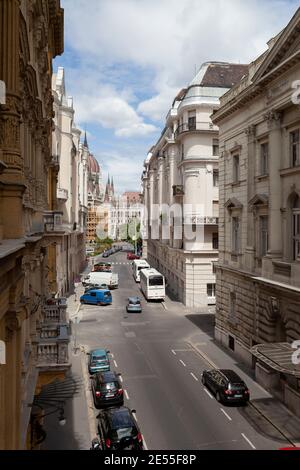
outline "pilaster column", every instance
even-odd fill
[[[19,8],[20,0],[0,0],[0,55],[1,59],[0,64],[0,80],[4,81],[6,86],[6,104],[0,107],[0,145],[3,152],[3,160],[8,167],[5,173],[6,179],[15,179],[13,175],[22,173],[23,167],[20,148],[20,123],[21,111],[20,94],[19,77],[20,73],[19,66],[19,19],[20,13]]]
[[[256,125],[252,125],[245,129],[248,140],[247,154],[247,201],[251,200],[255,193],[255,177],[256,155]],[[252,211],[248,206],[247,211],[247,236],[246,257],[246,263],[250,270],[254,270],[254,247],[255,243],[254,224],[254,220]]]
[[[20,0],[0,0],[0,76],[0,80],[4,81],[6,86],[6,105],[0,105],[0,147],[2,151],[2,159],[7,167],[0,178],[0,182],[3,188],[1,193],[2,205],[3,237],[6,239],[22,238],[24,232],[23,223],[23,208],[22,204],[23,194],[25,190],[24,179],[23,159],[21,155],[20,132],[21,109],[20,88],[20,64],[19,49],[20,17]]]
[[[162,157],[158,157],[158,202],[160,206],[163,202],[163,193],[164,175],[164,167],[163,169],[164,164],[164,160]]]
[[[269,152],[270,156],[269,173],[269,245],[268,256],[277,258],[282,256],[282,243],[281,194],[281,180],[280,176],[282,145],[282,132],[281,125],[282,113],[270,112],[265,116],[268,121],[269,133]]]

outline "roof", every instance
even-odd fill
[[[249,66],[245,64],[239,64],[216,62],[210,62],[202,65],[199,71],[190,84],[190,86],[196,85],[206,87],[231,88],[241,80],[241,79],[248,71]]]
[[[222,369],[219,371],[231,381],[236,381],[238,383],[244,382],[243,380],[235,371],[226,369]]]
[[[88,159],[88,167],[90,172],[95,173],[100,173],[100,166],[98,162],[95,157],[91,154],[89,154]]]
[[[101,377],[105,380],[104,381],[116,380],[117,376],[116,372],[114,371],[107,371],[103,372],[97,373],[98,376],[103,376]]]
[[[296,364],[296,361],[293,361],[294,354],[299,356],[299,354],[296,347],[294,349],[290,343],[268,343],[264,344],[260,344],[255,346],[251,349],[251,353],[261,361],[272,369],[285,374],[294,376],[300,378],[300,363]]]

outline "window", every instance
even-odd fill
[[[214,187],[218,187],[219,185],[219,171],[217,170],[213,170],[213,185]]]
[[[191,130],[196,130],[196,111],[194,110],[188,112],[188,129]]]
[[[215,274],[216,274],[216,263],[218,263],[213,261],[212,264],[212,273]]]
[[[234,319],[236,316],[236,296],[235,292],[231,292],[230,295],[230,317]]]
[[[213,156],[219,156],[219,140],[217,139],[213,139]]]
[[[212,237],[212,241],[213,249],[217,249],[215,250],[219,249],[219,242],[218,233],[213,233]]]
[[[299,151],[299,140],[300,142],[299,135],[299,129],[290,133],[290,146],[291,162],[291,166],[294,167],[300,164]]]
[[[240,247],[240,222],[238,217],[233,217],[232,220],[232,252],[235,253],[239,253]]]
[[[266,256],[268,249],[268,217],[266,216],[261,216],[259,222],[259,226],[260,240],[259,245],[260,243],[259,249],[259,253],[260,257],[262,257]]]
[[[181,158],[183,161],[184,157],[184,144],[182,144],[181,147]]]
[[[235,183],[239,182],[240,176],[240,159],[239,155],[234,155],[233,158],[233,182]]]
[[[207,284],[207,296],[210,297],[215,297],[216,295],[216,284]]]
[[[262,143],[260,149],[260,175],[267,175],[268,173],[268,168],[269,150],[269,144],[267,143]]]
[[[292,213],[292,222],[293,228],[292,226],[293,234],[293,260],[296,260],[295,261],[300,258],[300,198],[296,197],[294,201]]]

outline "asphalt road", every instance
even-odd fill
[[[170,303],[167,310],[161,303],[147,303],[132,276],[131,265],[123,252],[110,257],[109,261],[114,263],[114,271],[119,272],[119,289],[112,291],[113,301],[112,306],[100,307],[85,305],[81,307],[82,320],[77,329],[77,340],[87,351],[97,347],[110,349],[111,355],[111,364],[113,369],[122,374],[126,405],[137,410],[137,418],[147,448],[161,450],[252,450],[277,449],[287,444],[272,426],[263,419],[251,406],[241,407],[221,405],[216,400],[201,383],[201,372],[210,367],[205,360],[191,345],[189,339],[196,334],[203,343],[210,341],[213,328],[213,315],[205,315],[201,316],[199,328],[199,315],[191,313],[186,316],[179,304]],[[72,422],[78,424],[82,429],[75,429],[73,434],[81,436],[85,433],[84,444],[76,445],[77,448],[88,448],[88,443],[94,435],[97,411],[92,409],[91,394],[89,390],[86,363],[87,359],[83,354],[81,364],[83,377],[86,383],[85,392],[76,405]],[[143,314],[126,314],[126,299],[132,295],[138,295],[142,298]],[[56,447],[53,436],[47,448],[59,448],[63,445],[70,448],[65,437]],[[258,396],[262,393],[261,387],[252,384],[251,395]]]

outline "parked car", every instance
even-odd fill
[[[126,308],[126,311],[129,313],[140,313],[142,312],[142,308],[140,298],[138,297],[130,297],[129,296],[128,301]]]
[[[250,398],[250,393],[248,388],[245,383],[234,371],[230,370],[224,370],[214,369],[212,370],[204,371],[202,375],[202,383],[206,386],[215,394],[216,398],[219,402],[238,403],[242,403],[246,404]]]
[[[89,290],[85,293],[85,294],[80,297],[80,301],[82,304],[103,305],[108,305],[112,303],[112,296],[110,290],[106,290],[93,289]]]
[[[108,288],[107,284],[92,284],[88,285],[85,289],[84,293],[86,293],[91,290],[96,290],[94,289],[98,290],[100,289],[109,290],[109,286]]]
[[[119,379],[120,374],[112,371],[107,372],[97,373],[91,378],[91,385],[94,401],[95,407],[100,408],[108,406],[123,406],[124,402],[124,394],[123,390],[122,385]]]
[[[89,372],[91,375],[98,372],[102,372],[109,371],[110,369],[110,363],[108,353],[109,355],[110,351],[103,349],[96,349],[89,352],[88,355],[89,356],[88,367]]]
[[[127,259],[129,260],[133,260],[140,259],[140,256],[139,256],[134,253],[128,253],[127,255]]]
[[[102,257],[104,258],[108,258],[109,256],[109,254],[106,250],[104,253],[103,251]]]
[[[97,417],[98,421],[98,430],[103,450],[143,450],[143,438],[135,418],[134,415],[136,410],[131,410],[128,408],[123,406],[116,408],[110,408],[100,411]]]

